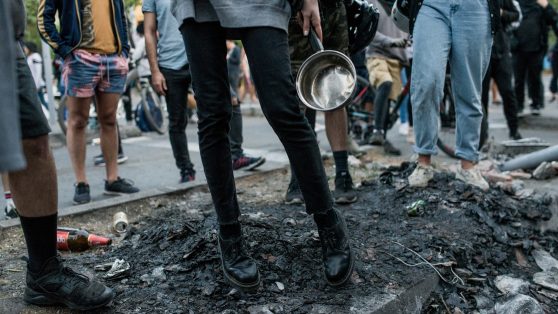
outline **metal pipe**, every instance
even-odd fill
[[[558,161],[558,145],[557,145],[539,151],[524,155],[506,162],[500,166],[500,171],[511,171],[519,169],[530,169],[536,167],[543,162],[548,161]]]

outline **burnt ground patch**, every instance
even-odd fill
[[[262,178],[253,185],[241,186],[242,222],[248,252],[258,261],[263,282],[257,291],[248,293],[238,291],[227,284],[222,275],[217,247],[216,221],[209,195],[206,191],[191,193],[186,197],[171,197],[149,203],[153,210],[137,216],[128,234],[111,247],[78,254],[63,254],[69,264],[92,272],[93,266],[123,258],[131,264],[130,273],[117,281],[105,281],[118,292],[113,306],[103,311],[113,313],[189,313],[345,313],[349,312],[366,313],[376,312],[405,313],[418,309],[426,313],[443,313],[458,308],[465,312],[492,308],[495,303],[507,299],[494,287],[494,278],[505,273],[529,281],[538,269],[529,252],[536,248],[544,249],[555,255],[558,242],[557,233],[540,234],[538,227],[542,221],[550,219],[549,198],[542,196],[518,200],[497,189],[485,193],[456,181],[451,174],[438,174],[428,188],[419,190],[408,187],[405,180],[414,166],[405,163],[398,167],[391,167],[372,180],[365,180],[359,190],[359,201],[353,205],[340,207],[348,223],[357,260],[351,283],[340,289],[329,288],[323,277],[319,241],[313,220],[304,213],[303,207],[283,205],[277,195],[277,184],[285,185],[285,174],[278,173]],[[548,313],[558,307],[558,300],[532,283],[528,293],[536,298]],[[10,279],[23,276],[6,268],[20,265],[14,257],[22,248],[13,248],[9,262],[0,271]],[[0,285],[0,293],[12,292],[24,286],[21,279],[13,286]]]

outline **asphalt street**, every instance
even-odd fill
[[[174,162],[168,136],[149,133],[145,133],[138,137],[129,138],[123,141],[124,150],[129,159],[119,167],[120,176],[132,180],[142,190],[165,187],[178,184],[179,174]],[[260,116],[244,116],[244,147],[247,154],[265,156],[268,161],[259,169],[263,170],[288,165],[288,160],[280,142],[264,118]],[[59,208],[65,208],[73,205],[72,200],[74,189],[73,185],[75,181],[66,146],[53,149],[58,173]],[[93,202],[112,197],[103,195],[105,172],[104,167],[95,167],[93,163],[93,156],[100,154],[100,147],[96,145],[87,145],[87,173]],[[203,170],[200,158],[196,124],[190,123],[187,129],[187,134],[191,158],[197,172],[196,183],[205,182]],[[490,134],[496,142],[507,139],[507,131],[502,112],[501,106],[491,106],[490,113]],[[406,141],[405,137],[398,134],[398,125],[388,133],[388,138],[401,149],[405,158],[410,158],[413,154],[412,148]],[[521,130],[524,137],[539,137],[553,144],[558,144],[558,140],[555,136],[555,131],[531,130]],[[323,123],[323,115],[319,114],[316,128],[321,149],[325,152],[330,150],[325,134]],[[436,159],[442,162],[456,162],[441,154]],[[548,104],[549,112],[557,111],[558,104]],[[1,208],[5,207],[3,197],[0,203]],[[0,219],[4,214],[2,209]],[[379,146],[375,149],[381,150]]]

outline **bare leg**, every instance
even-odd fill
[[[87,183],[85,167],[86,149],[86,130],[88,123],[91,100],[90,98],[86,98],[68,97],[68,107],[69,113],[68,118],[67,145],[75,176],[78,183],[82,182]]]
[[[419,153],[418,162],[418,163],[424,166],[428,166],[431,165],[431,155],[420,155]]]
[[[18,213],[22,216],[27,217],[41,217],[53,215],[57,213],[57,205],[58,199],[56,169],[53,157],[50,150],[48,142],[48,134],[35,138],[23,140],[23,146],[24,154],[27,160],[27,166],[24,170],[10,173],[9,177],[14,200],[18,209]]]
[[[325,116],[326,132],[331,148],[333,152],[340,151],[347,151],[347,117],[346,110],[344,107],[334,111],[325,112]]]
[[[119,94],[98,92],[96,95],[97,103],[98,118],[100,126],[101,147],[106,164],[107,181],[110,182],[117,180],[118,176],[117,158],[118,150],[118,137],[116,115],[117,106],[120,96]]]
[[[8,174],[1,174],[1,178],[3,186],[4,191],[10,191],[10,188]]]

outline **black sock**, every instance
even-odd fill
[[[338,175],[344,172],[348,172],[348,152],[346,151],[335,151],[337,152],[333,152],[333,155],[335,163],[336,171],[336,175]]]
[[[221,224],[219,225],[220,233],[221,237],[225,239],[236,238],[241,236],[241,227],[240,225],[237,221],[236,223],[230,224]]]
[[[26,217],[20,216],[21,224],[26,242],[29,258],[29,268],[32,272],[36,273],[40,271],[45,261],[53,257],[57,256],[57,241],[56,237],[57,223],[57,214],[53,214],[53,215],[41,217]]]
[[[333,225],[336,221],[336,214],[334,210],[332,209],[327,210],[329,211],[315,213],[313,217],[315,221],[318,226],[324,226],[322,225],[328,226]]]

